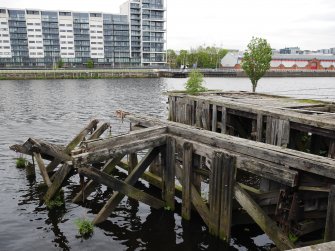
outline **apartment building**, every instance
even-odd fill
[[[166,0],[129,0],[120,7],[120,14],[113,14],[90,12],[54,11],[26,9],[26,10],[0,8],[0,67],[53,67],[61,60],[66,66],[79,67],[85,67],[87,61],[92,59],[97,66],[108,67],[123,67],[158,66],[166,64]]]

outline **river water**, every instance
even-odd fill
[[[256,226],[233,227],[231,244],[227,246],[210,236],[204,224],[196,217],[189,223],[182,221],[178,208],[175,213],[164,210],[155,210],[141,203],[135,202],[126,198],[106,222],[95,228],[94,234],[90,239],[84,240],[77,236],[77,230],[73,220],[80,218],[93,219],[108,198],[110,191],[103,186],[82,205],[72,204],[71,200],[79,189],[77,177],[71,178],[65,188],[66,208],[54,211],[48,211],[41,201],[42,192],[38,185],[42,180],[38,174],[35,180],[28,180],[25,176],[25,171],[16,168],[14,159],[18,156],[9,150],[10,145],[23,142],[29,137],[41,138],[57,144],[65,144],[94,117],[112,123],[112,133],[126,132],[129,126],[114,118],[114,112],[118,109],[166,118],[167,114],[167,97],[162,93],[169,90],[182,89],[185,79],[109,79],[107,80],[66,80],[0,81],[0,250],[162,250],[268,250],[272,242]],[[335,78],[264,78],[259,83],[257,91],[292,96],[299,98],[311,98],[335,101]],[[206,87],[210,89],[235,90],[250,90],[251,86],[248,79],[226,78],[206,78]],[[147,189],[147,184],[138,184],[143,189]],[[114,175],[123,176],[121,172]]]

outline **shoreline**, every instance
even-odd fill
[[[187,78],[190,71],[162,69],[59,69],[53,70],[49,69],[13,70],[8,70],[0,70],[0,80],[35,80],[42,79],[40,80],[57,79],[102,79],[125,78]],[[270,71],[266,73],[265,78],[268,77],[335,77],[335,71],[300,71]],[[200,69],[199,71],[203,73],[205,77],[239,78],[247,78],[246,74],[242,71],[215,69]]]

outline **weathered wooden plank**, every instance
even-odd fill
[[[213,157],[210,176],[209,189],[209,208],[210,212],[209,225],[209,231],[212,235],[217,236],[219,236],[220,224],[220,196],[221,188],[220,190],[222,179],[221,180],[222,174],[222,163],[223,153],[214,152]]]
[[[42,158],[40,154],[41,153],[34,153],[34,156],[36,160],[41,173],[41,175],[43,179],[45,184],[49,187],[51,186],[51,182],[45,166]]]
[[[54,177],[55,177],[45,196],[44,197],[45,201],[47,201],[51,200],[61,187],[65,179],[72,169],[72,166],[70,166],[67,164],[63,164],[61,168],[56,172]]]
[[[253,157],[257,159],[264,160],[274,163],[291,167],[299,170],[303,170],[309,172],[334,179],[335,177],[335,161],[332,159],[280,147],[274,146],[260,142],[256,142],[227,135],[206,131],[206,132],[189,126],[167,121],[161,121],[161,120],[145,116],[140,116],[128,115],[128,119],[135,121],[143,126],[162,125],[168,125],[168,132],[175,136],[181,137],[211,146],[222,148],[228,151],[234,152],[239,155],[247,157]]]
[[[324,238],[325,242],[334,241],[335,241],[335,198],[335,187],[333,184],[330,189],[328,200],[327,216],[326,221],[325,233]]]
[[[215,105],[213,105],[212,114],[212,131],[215,132],[216,132],[217,128],[217,106]]]
[[[80,192],[78,192],[76,196],[72,199],[72,202],[77,203],[81,201],[84,201],[95,189],[98,184],[92,180],[90,180]],[[105,164],[102,168],[101,171],[106,173],[109,174],[113,171],[117,164],[121,161],[124,156],[122,155],[109,160]]]
[[[335,241],[331,242],[330,242],[318,244],[305,247],[295,248],[297,249],[292,249],[289,251],[333,251],[335,246]]]
[[[167,127],[165,126],[154,126],[150,128],[145,128],[137,130],[132,131],[127,134],[104,139],[101,139],[86,141],[83,142],[82,145],[83,150],[88,151],[95,151],[107,148],[107,149],[112,148],[116,145],[118,145],[131,142],[131,141],[135,141],[143,139],[149,137],[158,136],[163,134],[167,132]]]
[[[222,180],[220,188],[220,210],[219,237],[225,241],[229,241],[231,232],[232,216],[233,200],[233,196],[235,180],[236,172],[236,157],[224,154],[223,156],[221,170],[222,174],[221,178]]]
[[[115,178],[114,177],[94,168],[79,168],[78,171],[81,174],[99,183],[107,186],[111,188],[116,191],[120,192],[125,195],[129,197],[144,203],[156,209],[162,208],[165,204],[163,200],[158,199],[153,196],[146,193],[122,181]]]
[[[98,163],[112,158],[118,155],[123,155],[140,151],[145,149],[152,148],[159,146],[164,145],[166,141],[166,135],[163,135],[146,138],[142,140],[132,141],[125,143],[126,144],[117,145],[110,149],[104,149],[80,154],[73,156],[74,161],[75,165],[79,165],[89,163]]]
[[[330,143],[328,153],[328,157],[331,158],[335,159],[335,140],[331,140]]]
[[[263,116],[260,112],[258,115],[257,113],[257,128],[256,141],[261,142],[262,142],[263,128]]]
[[[294,245],[288,238],[279,228],[274,221],[273,222],[265,212],[260,208],[256,202],[254,202],[250,195],[246,192],[237,184],[235,184],[234,191],[234,196],[238,202],[243,208],[252,218],[260,227],[271,239],[280,250],[285,250],[294,248]]]
[[[148,152],[145,156],[139,163],[137,166],[132,172],[125,180],[126,183],[130,185],[134,185],[136,182],[141,176],[145,170],[151,163],[159,153],[159,148],[157,147]],[[112,196],[100,211],[94,220],[93,219],[93,224],[97,224],[102,222],[108,218],[109,216],[124,197],[124,195],[117,192],[114,192]]]
[[[186,220],[190,220],[191,216],[191,196],[192,176],[192,164],[193,149],[192,144],[186,142],[183,146],[183,181],[182,185],[183,189],[182,198],[182,217]]]
[[[89,136],[88,140],[92,140],[97,139],[110,127],[110,124],[106,122],[102,124]]]
[[[86,137],[86,135],[93,131],[96,128],[99,121],[95,119],[94,119],[83,129],[81,130],[79,134],[77,134],[75,138],[71,140],[71,141],[66,147],[64,151],[64,153],[69,155],[74,148]],[[56,158],[52,162],[51,161],[47,167],[47,171],[50,172],[54,170],[62,161]]]
[[[222,107],[222,112],[221,127],[221,132],[222,134],[226,134],[227,118],[227,109],[224,107]]]
[[[175,193],[175,162],[176,144],[175,139],[171,138],[172,137],[167,137],[166,144],[166,157],[165,164],[163,170],[163,197],[166,203],[166,206],[170,208],[173,212],[175,208],[175,203],[174,199]]]

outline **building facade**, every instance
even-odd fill
[[[81,12],[33,10],[23,10],[0,8],[0,67],[53,67],[62,61],[64,66],[75,67],[84,67],[89,60],[93,60],[96,65],[104,67],[128,67],[151,66],[161,66],[166,64],[166,8],[165,0],[129,0],[120,7],[121,14],[112,14],[92,12],[87,13]]]

